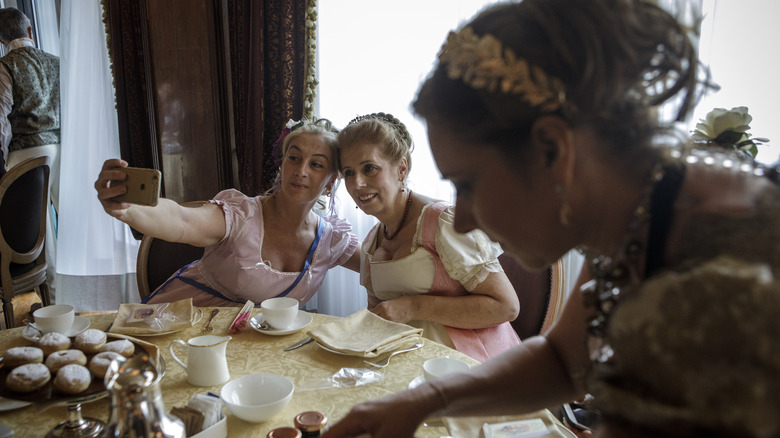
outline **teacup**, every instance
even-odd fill
[[[277,297],[261,301],[261,307],[264,319],[273,329],[284,330],[291,328],[295,321],[299,310],[299,303],[297,299],[286,297]]]
[[[33,312],[33,315],[36,325],[44,334],[54,332],[63,334],[67,334],[73,325],[75,317],[75,310],[73,305],[57,304],[40,308]]]
[[[461,360],[448,357],[441,357],[427,360],[423,365],[423,371],[425,380],[433,380],[449,374],[468,371],[470,368],[469,364]]]

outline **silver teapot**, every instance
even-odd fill
[[[116,361],[112,362],[105,378],[105,383],[111,397],[111,404],[109,421],[101,436],[105,438],[123,437],[134,438],[146,437],[173,438],[186,437],[185,427],[180,419],[166,414],[160,389],[159,382],[165,370],[159,373],[147,354],[139,354],[121,364]]]

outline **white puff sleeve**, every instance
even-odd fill
[[[454,230],[454,207],[448,207],[440,216],[435,235],[435,245],[445,269],[452,278],[460,282],[466,290],[472,291],[492,272],[502,272],[503,270],[497,258],[503,251],[499,244],[491,241],[485,233],[480,230],[473,230],[464,234]]]

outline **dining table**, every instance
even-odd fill
[[[361,357],[339,354],[327,350],[312,342],[288,352],[283,349],[307,337],[306,332],[320,325],[339,320],[337,316],[312,313],[311,323],[297,332],[281,335],[270,335],[247,325],[242,332],[229,335],[229,327],[241,309],[232,307],[209,308],[200,308],[203,316],[190,327],[168,334],[139,337],[142,341],[156,345],[165,368],[164,375],[159,383],[166,411],[185,406],[195,395],[211,393],[218,396],[223,385],[201,387],[188,384],[186,371],[174,361],[168,347],[176,340],[186,341],[193,337],[207,334],[232,337],[227,343],[226,354],[230,379],[250,374],[267,373],[285,376],[295,384],[295,391],[289,404],[284,410],[267,421],[259,424],[249,423],[234,416],[224,407],[228,437],[265,437],[270,430],[280,427],[293,427],[295,415],[305,411],[319,411],[327,416],[331,424],[346,415],[354,404],[402,391],[421,381],[424,361],[438,357],[453,357],[479,367],[478,361],[442,344],[426,339],[421,348],[394,356],[386,367],[381,368],[370,365]],[[69,413],[65,405],[41,404],[34,402],[27,406],[11,408],[0,412],[0,422],[14,431],[15,436],[42,436],[68,418]],[[335,385],[332,377],[342,369],[361,369],[375,371],[381,380],[358,386]],[[451,433],[453,423],[441,419],[422,424],[415,433],[416,437],[467,437]],[[83,418],[95,418],[107,423],[110,413],[110,399],[106,396],[80,405]],[[14,346],[33,345],[22,334],[22,327],[0,331],[0,353]],[[90,328],[107,330],[116,317],[116,312],[81,313],[88,320]],[[545,409],[521,418],[540,418],[560,430],[560,434],[552,434],[547,436],[574,437]],[[211,331],[205,330],[210,314],[216,309],[216,314],[210,323]]]

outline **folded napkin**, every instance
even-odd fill
[[[159,333],[170,332],[188,328],[193,325],[195,308],[192,303],[192,298],[169,303],[151,304],[120,304],[117,315],[109,332],[131,335],[151,335]]]
[[[547,429],[546,433],[528,433],[525,435],[516,431],[514,435],[508,434],[504,435],[498,434],[499,437],[508,436],[515,436],[522,437],[526,436],[543,438],[576,438],[576,435],[565,427],[549,410],[545,409],[523,415],[505,416],[471,417],[445,417],[442,419],[446,426],[450,435],[461,438],[484,438],[483,424],[494,424],[524,420],[539,419],[543,422]],[[493,438],[497,438],[494,433]]]
[[[337,321],[321,325],[313,330],[308,331],[308,335],[324,347],[342,354],[372,358],[403,347],[407,347],[421,340],[422,329],[403,324],[392,322],[374,314],[365,308],[355,313]]]

